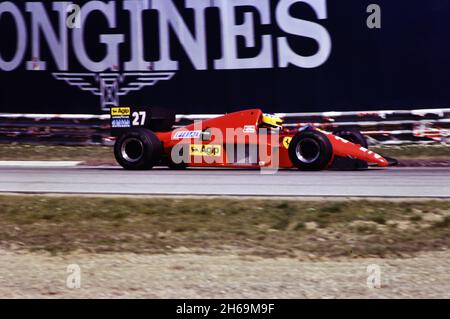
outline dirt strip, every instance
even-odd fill
[[[97,254],[74,253],[69,255],[53,257],[47,254],[18,252],[0,249],[0,298],[7,298],[450,298],[450,251],[422,254],[412,259],[347,259],[317,262],[301,261],[290,258],[277,258],[239,257],[232,253],[224,255],[201,255],[191,254],[187,251],[168,255],[139,255],[127,253]],[[67,266],[73,264],[79,265],[81,272],[81,289],[71,289],[67,287]],[[371,288],[367,284],[368,276],[373,275],[378,268],[380,272],[381,288]]]

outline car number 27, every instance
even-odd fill
[[[132,122],[133,126],[142,126],[144,125],[146,120],[147,112],[143,111],[139,112],[133,112],[132,117],[133,117],[133,121]]]

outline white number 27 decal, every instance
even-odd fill
[[[145,124],[146,118],[147,113],[144,111],[140,111],[142,112],[135,112],[132,114],[133,120],[132,124],[134,125],[132,126],[142,126]]]

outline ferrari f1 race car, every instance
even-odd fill
[[[146,170],[158,166],[167,166],[172,169],[183,169],[189,167],[241,168],[257,169],[271,168],[280,169],[296,169],[304,171],[315,171],[329,169],[349,169],[366,168],[370,165],[384,167],[394,163],[386,158],[367,149],[367,141],[362,134],[357,131],[349,129],[331,133],[307,125],[293,129],[283,126],[283,120],[273,115],[264,114],[260,109],[245,110],[193,123],[173,130],[175,115],[161,109],[151,108],[113,107],[111,111],[111,123],[112,133],[116,138],[114,150],[116,160],[126,170]]]

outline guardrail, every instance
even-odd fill
[[[418,144],[450,143],[450,109],[420,109],[408,111],[331,112],[319,113],[282,113],[276,114],[285,119],[286,126],[293,128],[308,124],[325,129],[332,130],[338,127],[355,127],[361,130],[369,139],[372,144],[403,144],[407,143]],[[19,114],[0,114],[0,143],[27,143],[77,145],[109,145],[114,142],[110,135],[109,115]],[[178,115],[176,126],[183,126],[197,120],[202,120],[218,116],[218,115]]]

